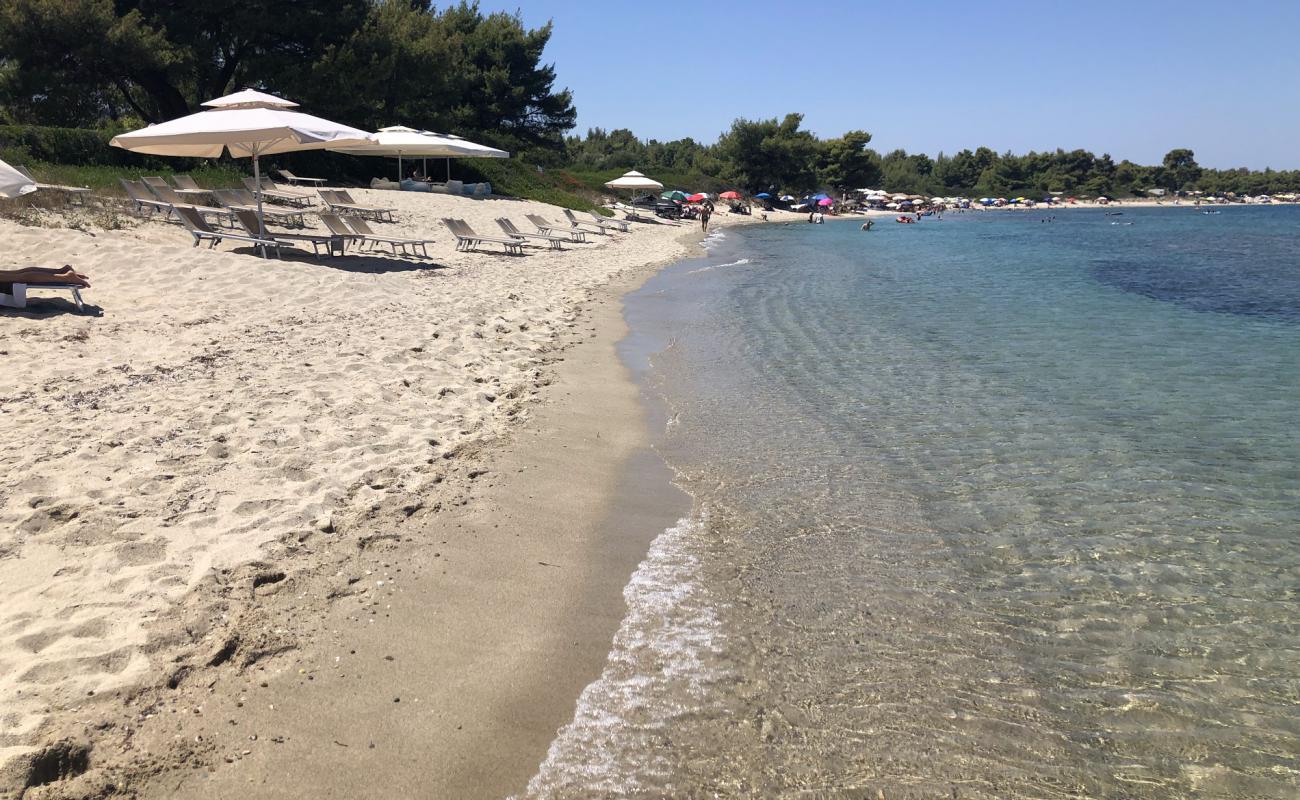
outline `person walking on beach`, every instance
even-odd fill
[[[700,212],[700,218],[702,230],[703,233],[707,234],[709,221],[711,216],[711,211],[707,205],[701,207]]]

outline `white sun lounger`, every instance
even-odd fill
[[[69,203],[75,200],[79,204],[84,204],[85,199],[91,192],[90,188],[65,185],[43,183],[36,180],[25,166],[15,165],[14,168],[34,183],[39,190],[57,191],[67,194]]]
[[[255,211],[244,209],[233,212],[241,225],[251,237],[268,239],[285,244],[303,243],[312,245],[314,256],[319,260],[321,247],[325,247],[327,256],[342,255],[344,248],[344,241],[335,235],[303,234],[289,234],[259,229],[259,220]]]
[[[552,223],[534,214],[524,214],[525,218],[534,225],[539,233],[548,234],[566,234],[571,242],[582,243],[587,242],[586,235],[587,231],[575,225],[566,226]]]
[[[263,237],[249,236],[212,229],[197,210],[188,206],[175,206],[174,210],[192,236],[196,247],[202,241],[208,241],[210,249],[225,239],[250,243],[266,257],[268,251],[272,251],[279,257],[279,249],[292,244]]]
[[[309,183],[314,185],[318,185],[324,183],[326,179],[302,177],[295,175],[287,169],[278,169],[277,172],[281,177],[292,185],[298,185],[302,183]]]
[[[83,312],[84,306],[80,291],[83,287],[76,284],[46,283],[11,283],[9,292],[0,291],[0,307],[20,309],[26,308],[29,291],[33,289],[63,291],[70,292],[78,310]]]
[[[575,226],[588,226],[587,230],[594,230],[602,235],[606,235],[610,231],[621,231],[617,226],[594,221],[578,220],[570,209],[563,209],[562,212],[569,221]]]
[[[476,234],[464,220],[443,217],[442,221],[454,235],[457,241],[457,250],[464,252],[475,249],[481,244],[489,243],[502,245],[506,252],[520,255],[524,255],[521,240],[512,238],[506,239],[499,237],[487,237]]]
[[[522,241],[529,239],[545,241],[551,249],[562,250],[562,243],[568,240],[567,237],[544,233],[530,233],[521,231],[507,218],[502,217],[495,220],[498,225],[507,236]]]
[[[412,256],[422,256],[428,259],[427,244],[435,240],[386,236],[375,234],[366,221],[359,217],[341,217],[331,214],[319,214],[320,218],[333,233],[368,244],[372,250],[387,244],[396,256],[399,247],[404,254],[408,253]]]
[[[631,229],[626,221],[619,220],[611,218],[604,218],[592,211],[589,214],[597,224],[611,226],[623,232],[627,232]]]

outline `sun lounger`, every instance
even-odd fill
[[[553,249],[562,250],[562,244],[568,238],[551,234],[522,232],[515,227],[512,221],[507,218],[498,218],[494,220],[507,236],[522,241],[529,239],[545,241]]]
[[[534,225],[539,233],[548,234],[567,235],[570,242],[586,242],[586,235],[587,231],[575,225],[567,226],[552,223],[537,215],[531,214],[524,214],[525,218]]]
[[[340,237],[333,234],[328,235],[312,234],[289,234],[265,230],[260,224],[256,212],[251,210],[239,210],[233,212],[241,225],[251,236],[271,239],[278,242],[289,244],[301,242],[312,246],[315,257],[320,258],[320,248],[325,247],[327,256],[342,255],[344,251],[344,242]]]
[[[623,232],[627,232],[631,229],[626,221],[603,217],[592,211],[589,214],[597,224],[612,226]]]
[[[262,178],[261,192],[264,199],[274,202],[285,203],[300,207],[310,207],[313,203],[313,199],[309,194],[285,191],[277,187],[267,178]],[[244,177],[243,182],[247,189],[255,194],[258,190],[258,182],[251,177]]]
[[[325,179],[316,178],[300,177],[285,169],[278,169],[277,172],[282,178],[292,185],[298,185],[302,183],[309,183],[314,185],[318,185],[324,183]]]
[[[293,245],[265,237],[245,235],[212,229],[197,210],[189,206],[175,206],[174,210],[194,239],[194,246],[205,240],[209,242],[209,249],[225,239],[250,243],[259,250],[265,259],[268,251],[274,251],[278,258],[280,248]]]
[[[139,178],[152,190],[161,187],[182,196],[183,202],[196,204],[196,206],[205,206],[202,200],[212,193],[206,189],[200,189],[199,185],[189,176],[172,176],[172,181],[175,185],[174,189],[165,181],[158,177]]]
[[[617,226],[609,223],[592,220],[590,221],[577,219],[572,210],[562,208],[562,212],[569,221],[575,226],[587,226],[589,230],[594,230],[602,235],[606,234],[610,231],[623,231]]]
[[[45,289],[70,292],[78,311],[84,310],[84,305],[79,291],[84,287],[77,284],[55,283],[16,283],[0,283],[0,307],[20,309],[26,308],[29,291],[35,289]]]
[[[457,250],[464,251],[476,249],[479,244],[489,243],[502,245],[507,253],[523,255],[521,240],[513,238],[487,237],[476,234],[464,220],[447,218],[443,218],[442,221],[454,235],[457,241]]]
[[[235,223],[234,212],[230,209],[200,205],[195,204],[191,201],[181,197],[175,190],[165,184],[161,186],[148,185],[160,201],[171,204],[172,206],[189,205],[206,217],[213,217],[226,223],[233,228]]]
[[[91,190],[86,187],[79,187],[64,185],[43,183],[36,180],[33,175],[23,166],[17,164],[14,168],[34,183],[39,190],[57,191],[67,194],[69,202],[75,201],[79,204],[84,204],[85,197],[89,196]]]
[[[147,210],[150,215],[162,211],[165,218],[170,218],[173,211],[172,204],[155,199],[144,184],[119,178],[119,182],[133,205],[133,211],[141,213]]]
[[[399,248],[405,253],[415,256],[421,255],[428,259],[427,244],[435,240],[384,236],[375,234],[366,221],[358,217],[341,217],[331,214],[320,214],[320,218],[332,232],[344,236],[370,244],[372,250],[382,245],[389,245],[395,256]]]
[[[211,193],[220,205],[233,211],[245,210],[256,211],[257,207],[255,197],[242,190],[213,190]],[[264,218],[287,227],[306,227],[305,212],[301,210],[269,207],[264,203],[263,208]]]
[[[204,205],[200,200],[210,193],[205,190],[198,188],[182,188],[178,181],[176,189],[169,185],[162,177],[154,176],[146,176],[141,179],[144,184],[157,195],[157,190],[162,189],[180,196],[182,203]]]
[[[393,208],[370,207],[359,205],[346,191],[338,190],[322,190],[317,190],[325,204],[331,211],[344,213],[378,221],[393,221]]]

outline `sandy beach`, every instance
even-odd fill
[[[559,209],[532,202],[352,190],[359,202],[397,207],[397,219],[380,233],[434,238],[428,260],[364,256],[262,260],[243,251],[194,249],[180,227],[151,221],[114,231],[0,224],[9,264],[73,265],[91,277],[86,316],[57,299],[3,315],[3,466],[0,470],[0,704],[0,789],[29,796],[250,796],[353,796],[388,779],[396,793],[483,790],[487,797],[521,789],[582,687],[596,674],[622,611],[618,593],[672,501],[653,495],[642,510],[609,515],[618,479],[645,441],[639,405],[612,348],[622,333],[618,298],[660,264],[697,252],[698,224],[643,224],[557,252],[529,247],[525,257],[459,251],[438,218],[454,214],[487,234],[497,216],[561,218]],[[346,756],[384,764],[382,770],[350,771]],[[715,225],[754,220],[719,213]],[[611,518],[631,529],[611,536]]]

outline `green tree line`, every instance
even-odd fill
[[[541,60],[552,26],[527,30],[518,14],[482,13],[477,3],[463,2],[441,9],[420,0],[205,0],[201,3],[161,3],[148,0],[0,0],[0,122],[61,127],[123,129],[199,111],[202,102],[249,85],[293,99],[316,113],[369,130],[394,124],[456,133],[511,150],[557,151],[576,118],[571,92],[556,89],[554,68]]]
[[[1048,193],[1125,196],[1159,189],[1248,194],[1300,191],[1300,171],[1215,170],[1199,168],[1191,150],[1172,150],[1161,164],[1148,166],[1080,150],[1016,154],[983,148],[933,156],[897,150],[882,155],[869,147],[872,134],[860,129],[824,140],[803,127],[801,114],[761,120],[737,119],[715,142],[642,140],[629,130],[590,129],[584,136],[569,136],[577,117],[571,92],[557,87],[555,68],[542,59],[553,27],[527,28],[518,14],[484,13],[476,2],[460,2],[440,8],[424,0],[208,0],[199,4],[152,0],[0,0],[0,127],[0,143],[59,163],[67,152],[81,153],[82,163],[115,164],[121,159],[102,155],[103,145],[112,133],[196,111],[203,101],[249,85],[299,101],[306,109],[367,130],[395,124],[455,133],[515,152],[524,164],[595,175],[634,168],[710,189],[724,184],[754,192],[842,191],[869,186],[916,194],[1012,196]]]
[[[584,171],[636,169],[652,174],[698,175],[701,182],[732,185],[751,191],[804,193],[816,190],[879,188],[911,194],[1008,197],[1042,195],[1052,192],[1091,197],[1145,195],[1158,188],[1169,192],[1198,190],[1211,194],[1262,194],[1300,191],[1300,170],[1287,171],[1201,168],[1190,149],[1172,149],[1159,165],[1145,166],[1080,149],[1022,154],[1000,153],[985,147],[932,157],[899,149],[882,155],[869,148],[871,134],[853,130],[840,137],[822,140],[801,127],[802,115],[790,114],[779,120],[736,120],[712,146],[688,138],[667,142],[639,140],[629,129],[591,129],[585,135],[566,138],[564,163]]]

